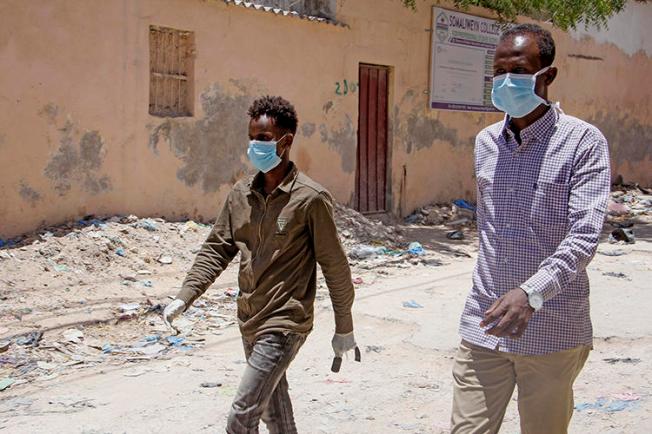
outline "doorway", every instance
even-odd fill
[[[357,160],[355,203],[355,208],[362,213],[381,213],[387,211],[387,172],[388,140],[388,89],[389,68],[385,66],[359,64],[359,114]]]

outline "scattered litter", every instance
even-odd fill
[[[141,306],[139,303],[126,303],[128,304],[123,304],[119,306],[120,311],[124,313],[128,313],[139,310]]]
[[[629,279],[627,275],[621,272],[603,272],[602,274],[605,276],[607,276],[611,277]]]
[[[411,301],[405,301],[402,303],[403,307],[408,308],[416,309],[425,307],[413,300],[409,300]]]
[[[63,336],[66,340],[67,342],[76,343],[81,343],[81,342],[84,338],[84,334],[80,330],[74,329],[69,329],[64,332],[63,331]]]
[[[580,403],[575,405],[575,409],[578,411],[593,410],[603,413],[614,413],[622,411],[633,410],[640,406],[640,399],[631,399],[632,397],[628,395],[626,400],[621,399],[600,397],[594,403]]]
[[[138,347],[134,348],[135,351],[144,355],[152,356],[157,354],[165,350],[166,348],[164,345],[160,344],[156,343],[158,344],[149,345],[141,347]]]
[[[212,382],[204,382],[199,385],[203,388],[217,388],[222,386],[222,383]]]
[[[608,204],[608,214],[612,216],[621,216],[626,215],[630,213],[630,209],[627,205],[610,200]]]
[[[409,244],[407,252],[410,254],[415,255],[421,255],[425,254],[425,251],[422,245],[418,242],[413,242]]]
[[[423,380],[425,381],[416,381],[408,383],[409,386],[420,389],[439,390],[440,388],[439,384]]]
[[[609,242],[613,244],[623,242],[626,244],[635,244],[635,238],[633,230],[634,229],[618,228],[612,231],[609,237]]]
[[[614,250],[612,251],[601,251],[597,252],[605,256],[609,256],[614,257],[626,255],[629,252],[626,252],[622,250]]]
[[[371,352],[380,353],[385,349],[383,346],[367,345],[366,348],[366,352],[369,353]]]
[[[112,344],[106,343],[101,347],[101,351],[105,354],[109,354],[112,353],[113,349],[111,345]]]
[[[166,340],[171,346],[175,346],[176,347],[182,345],[185,340],[185,338],[177,336],[168,336],[166,339]]]
[[[162,264],[167,265],[172,264],[173,260],[172,257],[171,257],[167,255],[163,255],[158,258],[158,262]]]
[[[4,378],[0,380],[0,391],[3,391],[8,388],[17,381],[11,378]]]
[[[356,285],[359,285],[364,283],[364,281],[361,277],[357,277],[352,280],[352,283]]]
[[[141,220],[136,223],[136,227],[144,229],[148,231],[157,231],[157,224],[152,220],[148,219],[145,219]]]
[[[26,335],[19,337],[16,341],[17,344],[23,346],[28,346],[37,347],[43,335],[43,331],[34,331]]]
[[[476,211],[476,207],[466,201],[467,200],[462,199],[458,199],[458,200],[453,201],[453,205],[457,206],[458,208],[465,209],[472,211]]]
[[[65,272],[69,270],[69,268],[65,265],[59,264],[55,264],[53,267],[55,271],[60,272]]]
[[[353,259],[364,259],[374,257],[380,255],[384,255],[386,251],[384,247],[377,247],[365,245],[359,245],[353,247],[349,252],[349,257]]]
[[[121,256],[119,257],[124,257],[126,256],[126,252],[125,252],[124,248],[120,247],[115,250],[116,255]]]
[[[622,363],[629,364],[637,364],[641,362],[641,359],[637,358],[626,357],[624,358],[606,358],[602,360],[610,364]]]
[[[120,276],[123,280],[131,282],[135,282],[137,281],[137,277],[133,274],[120,274]]]
[[[329,378],[325,380],[326,385],[327,384],[350,384],[351,382],[351,380],[343,379],[333,379]]]
[[[237,298],[237,297],[239,294],[239,288],[227,288],[225,291],[225,295],[226,295],[233,298]]]
[[[457,230],[455,231],[451,231],[446,233],[446,237],[449,239],[454,240],[463,240],[464,238],[464,233],[461,231]]]
[[[182,235],[189,231],[197,232],[200,227],[198,224],[193,221],[190,220],[183,224],[179,229],[179,233]]]
[[[611,397],[614,399],[622,401],[637,401],[641,399],[642,398],[638,395],[634,393],[630,392],[625,392],[623,393],[615,394]]]

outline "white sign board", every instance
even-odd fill
[[[493,58],[502,28],[496,21],[466,14],[433,7],[430,97],[430,107],[434,109],[465,111],[497,111],[491,102],[491,93],[493,73]]]

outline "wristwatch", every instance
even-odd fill
[[[543,296],[540,292],[533,289],[525,285],[521,285],[520,288],[526,293],[528,297],[528,301],[529,305],[533,308],[535,312],[539,311],[543,306],[544,300]]]

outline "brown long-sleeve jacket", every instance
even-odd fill
[[[316,264],[320,265],[328,286],[335,314],[336,333],[347,333],[353,330],[351,311],[354,295],[349,264],[337,234],[333,213],[332,197],[325,189],[300,172],[293,164],[291,171],[281,184],[268,196],[263,195],[261,174],[239,182],[232,189],[210,234],[199,252],[178,296],[188,306],[202,294],[224,270],[237,253],[241,252],[239,275],[238,317],[241,331],[245,338],[254,338],[267,332],[288,332],[307,333],[312,329],[316,288]]]

